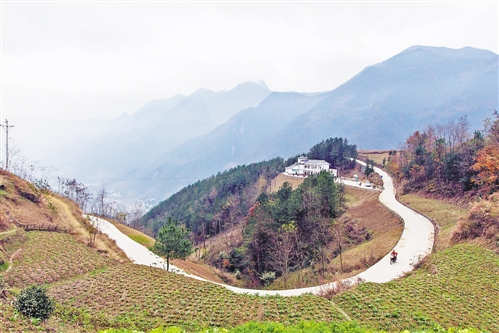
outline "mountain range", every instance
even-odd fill
[[[492,111],[498,109],[498,55],[489,51],[472,48],[452,49],[441,47],[413,46],[382,62],[368,67],[332,91],[316,93],[271,92],[264,83],[244,83],[229,91],[215,92],[203,88],[188,96],[177,95],[167,99],[151,101],[132,115],[125,114],[116,119],[107,121],[93,122],[75,124],[79,130],[72,130],[74,139],[66,140],[67,145],[53,150],[53,160],[78,179],[108,179],[108,186],[120,192],[125,198],[148,199],[155,203],[174,193],[186,185],[236,165],[256,162],[278,156],[289,157],[303,152],[317,142],[330,137],[344,137],[361,149],[394,149],[415,131],[431,124],[440,124],[466,116],[473,129],[481,129],[483,120],[492,115]],[[93,126],[91,138],[80,136],[88,125]]]

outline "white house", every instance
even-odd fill
[[[323,160],[315,160],[309,159],[303,155],[298,158],[298,162],[286,168],[284,173],[288,175],[301,176],[305,177],[309,175],[316,174],[324,170],[337,177],[338,173],[336,169],[330,169],[330,163]]]

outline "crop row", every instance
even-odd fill
[[[431,256],[422,269],[416,271],[406,278],[383,284],[377,284],[365,283],[355,289],[335,297],[334,301],[353,318],[369,324],[374,327],[392,330],[402,327],[415,328],[423,326],[430,326],[436,323],[445,326],[469,326],[495,332],[499,331],[499,325],[497,319],[499,315],[499,259],[496,254],[483,248],[470,245],[459,245]]]
[[[6,274],[5,279],[11,286],[22,287],[32,284],[48,284],[84,274],[90,271],[104,267],[111,263],[108,260],[102,257],[94,250],[85,245],[75,241],[73,237],[67,234],[47,232],[33,232],[25,233],[26,241],[21,245],[22,249],[18,256],[15,257],[14,263],[12,269]]]
[[[127,264],[114,267],[95,274],[89,274],[83,278],[55,286],[49,291],[63,306],[87,309],[89,313],[104,315],[110,324],[117,326],[129,325],[141,329],[148,329],[164,324],[170,325],[192,323],[200,327],[213,326],[234,326],[251,320],[266,321],[277,321],[287,323],[296,323],[301,320],[318,320],[323,321],[342,320],[343,318],[327,299],[309,295],[298,297],[262,297],[236,294],[222,287],[170,273],[154,268]]]

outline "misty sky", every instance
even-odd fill
[[[263,80],[271,90],[309,92],[332,90],[368,66],[382,61],[413,45],[443,46],[454,48],[469,46],[498,52],[498,5],[496,1],[486,2],[359,2],[281,3],[117,2],[2,2],[1,14],[2,42],[2,123],[6,117],[11,123],[20,124],[29,120],[38,122],[80,119],[102,116],[113,118],[125,112],[132,113],[152,99],[165,98],[179,93],[189,94],[202,87],[217,90],[228,90],[242,82]]]

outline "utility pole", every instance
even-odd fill
[[[8,136],[9,127],[14,127],[14,125],[8,125],[8,121],[9,120],[5,119],[5,125],[1,125],[0,123],[1,128],[2,126],[6,132],[6,157],[5,170],[8,170],[9,164],[9,147],[8,149],[9,134]]]

